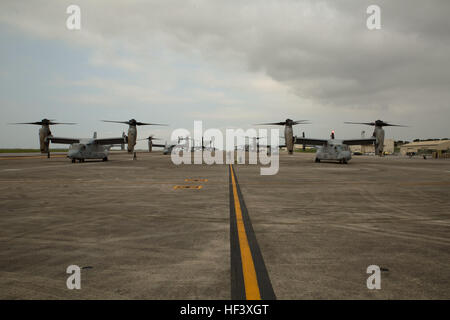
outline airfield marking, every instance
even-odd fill
[[[231,268],[231,298],[237,300],[248,299],[246,300],[276,299],[265,264],[254,233],[245,203],[242,196],[233,167],[230,163],[229,169],[230,203],[230,234]]]
[[[185,182],[206,182],[209,180],[207,179],[185,179]]]
[[[203,187],[200,185],[177,185],[172,188],[176,190],[179,189],[200,189]]]

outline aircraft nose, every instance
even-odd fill
[[[77,155],[78,151],[76,150],[69,150],[68,153],[68,157],[73,157]]]

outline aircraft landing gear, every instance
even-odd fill
[[[108,161],[108,158],[106,157],[105,156],[102,160],[103,162]]]
[[[320,162],[320,159],[316,158],[315,157],[315,162],[318,163]]]
[[[73,163],[77,162],[76,161],[74,158],[70,161]]]

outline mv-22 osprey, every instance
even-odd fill
[[[348,146],[353,145],[371,145],[375,144],[377,140],[374,137],[366,139],[347,139],[343,140],[335,139],[335,134],[334,129],[331,133],[330,139],[326,140],[324,139],[302,138],[295,138],[295,143],[297,144],[318,146],[318,149],[316,153],[315,162],[326,161],[337,161],[346,165],[351,158],[351,152]]]
[[[126,124],[129,126],[127,140],[128,141],[127,148],[129,153],[130,153],[134,152],[134,148],[136,144],[137,138],[137,126],[152,125],[167,126],[166,124],[162,124],[148,123],[140,122],[134,119],[131,119],[127,121],[119,121],[101,120],[104,122],[117,123]],[[158,146],[154,144],[153,144],[153,146]]]
[[[78,139],[76,138],[66,138],[49,136],[47,140],[53,143],[62,144],[70,144],[67,156],[74,163],[78,160],[79,162],[83,162],[87,159],[101,159],[104,161],[108,161],[108,155],[110,148],[114,145],[119,145],[123,144],[127,142],[126,137],[108,138],[98,139],[96,133],[94,133],[93,138]]]
[[[377,120],[373,122],[365,122],[361,123],[357,122],[344,122],[347,124],[360,124],[374,126],[375,128],[374,127],[373,137],[376,138],[375,149],[375,154],[381,156],[383,155],[384,144],[385,132],[383,128],[387,126],[406,127],[402,125],[391,124],[381,120]]]
[[[286,120],[281,122],[267,123],[255,124],[258,125],[272,125],[285,126],[284,130],[285,146],[290,154],[294,154],[293,153],[295,138],[293,134],[293,125],[302,124],[310,124],[305,120],[297,120],[295,121],[290,119],[286,119]]]
[[[49,146],[50,142],[60,144],[69,144],[70,146],[67,156],[74,164],[77,160],[82,163],[86,159],[101,159],[107,162],[109,150],[112,145],[118,145],[127,143],[127,137],[109,138],[98,139],[95,132],[93,138],[82,139],[76,138],[71,138],[57,137],[53,136],[50,130],[50,125],[65,124],[75,124],[73,123],[64,123],[54,122],[54,120],[44,119],[38,122],[20,123],[14,123],[17,124],[23,124],[42,125],[39,131],[40,153],[47,153],[48,157],[50,156]]]

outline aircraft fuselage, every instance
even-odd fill
[[[337,161],[341,163],[347,163],[351,158],[351,153],[347,145],[343,144],[341,141],[334,139],[330,139],[327,144],[323,145],[324,146],[318,147],[316,154],[316,162],[325,161]]]
[[[70,145],[67,157],[73,161],[78,160],[82,161],[85,159],[98,159],[107,160],[108,155],[109,151],[109,147],[93,143],[93,140],[87,139],[85,140],[81,140],[80,143],[75,143]]]

